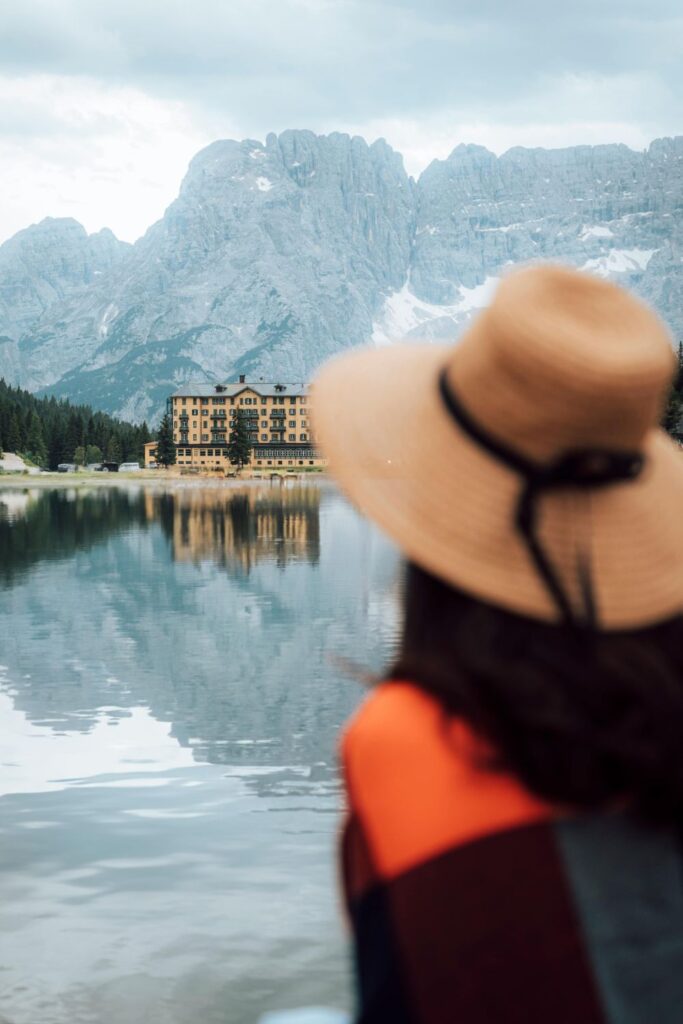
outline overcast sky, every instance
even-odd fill
[[[360,133],[370,141],[381,135],[404,155],[408,172],[416,174],[434,158],[444,158],[458,142],[478,141],[499,153],[513,145],[565,146],[580,143],[621,142],[640,149],[657,136],[683,133],[680,99],[683,85],[683,6],[679,0],[580,0],[557,4],[539,0],[0,0],[0,240],[45,216],[74,216],[91,232],[107,225],[120,237],[133,241],[156,219],[175,196],[190,157],[202,146],[220,137],[264,139],[267,132],[293,128]]]

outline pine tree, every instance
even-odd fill
[[[66,436],[66,444],[69,461],[74,461],[76,449],[83,446],[84,434],[83,424],[81,418],[76,412],[72,412],[69,418]]]
[[[157,463],[167,468],[176,463],[176,446],[173,437],[173,431],[171,419],[167,412],[163,418],[160,425],[157,438],[157,452],[156,459]]]
[[[27,453],[31,460],[39,466],[43,467],[47,464],[48,454],[44,438],[41,422],[39,417],[34,410],[30,415],[27,440],[26,445]]]
[[[249,463],[252,449],[247,419],[242,409],[237,409],[227,448],[227,452],[230,463],[240,469]]]
[[[16,454],[22,450],[22,439],[18,416],[16,410],[11,415],[9,421],[9,426],[6,441],[8,451]]]
[[[50,469],[55,470],[60,463],[68,461],[69,459],[65,452],[65,433],[64,426],[58,421],[54,427],[50,435],[48,445],[48,465]]]

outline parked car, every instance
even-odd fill
[[[125,462],[120,464],[119,469],[120,472],[133,472],[140,471],[141,468],[139,462]]]
[[[72,463],[60,463],[57,467],[57,472],[63,473],[76,472],[76,464]]]
[[[90,463],[92,464],[87,464],[86,469],[89,471],[101,471],[102,465],[101,463]]]
[[[112,462],[103,462],[100,467],[99,472],[119,472],[119,464]]]

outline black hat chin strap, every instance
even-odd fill
[[[577,570],[583,605],[582,613],[577,614],[573,608],[570,597],[537,534],[537,508],[540,497],[546,492],[565,488],[592,489],[623,481],[631,481],[640,474],[645,461],[642,453],[600,449],[577,449],[564,452],[550,463],[541,464],[523,455],[486,431],[466,410],[448,382],[446,368],[439,375],[439,391],[446,409],[461,429],[492,456],[518,473],[524,479],[514,515],[514,526],[523,539],[536,569],[565,622],[570,625],[591,629],[597,628],[597,613],[588,557],[584,551],[578,555]]]

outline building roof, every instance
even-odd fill
[[[205,382],[187,383],[178,388],[170,397],[213,397],[217,396],[234,397],[245,390],[251,390],[263,397],[286,396],[299,396],[308,394],[308,385],[304,383],[289,383],[254,381],[239,382],[224,382],[209,383]]]

